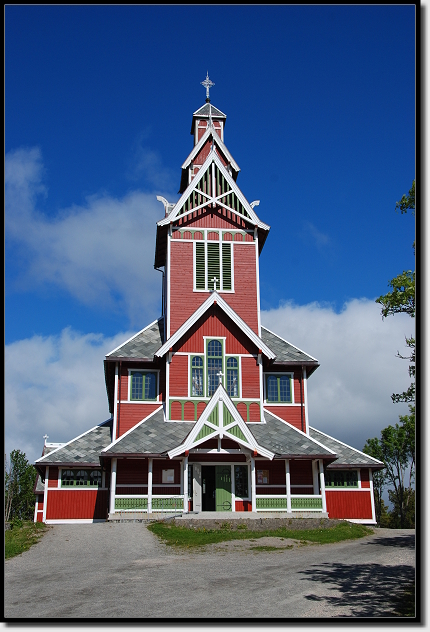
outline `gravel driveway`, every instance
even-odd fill
[[[392,616],[392,599],[407,582],[413,580],[415,571],[415,531],[379,529],[372,535],[359,540],[327,545],[303,545],[285,540],[276,542],[282,548],[272,551],[256,551],[252,546],[273,545],[275,541],[237,542],[209,546],[197,552],[178,551],[161,543],[142,523],[97,523],[77,525],[56,525],[50,528],[42,540],[28,551],[5,562],[5,619],[76,618],[120,619],[125,618],[288,618],[338,617],[379,617]]]

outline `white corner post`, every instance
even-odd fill
[[[45,475],[44,497],[43,504],[43,520],[44,524],[46,522],[47,504],[48,489],[49,473],[49,466],[46,466]]]
[[[373,474],[371,469],[369,467],[369,473],[370,493],[371,501],[372,515],[372,519],[376,524],[376,515],[374,497],[373,478]]]
[[[231,466],[231,498],[232,512],[235,512],[235,466],[233,463]]]
[[[291,493],[290,474],[289,459],[286,459],[285,462],[286,487],[287,503],[287,513],[291,513],[292,510],[291,505]]]
[[[305,421],[306,433],[309,437],[309,427],[308,406],[307,381],[307,378],[306,367],[304,367],[303,370],[303,387],[304,385],[303,393],[304,399]]]
[[[252,512],[256,512],[257,511],[256,504],[256,479],[255,464],[255,460],[252,456],[251,459],[251,488]]]
[[[113,458],[111,462],[110,496],[109,513],[114,515],[115,511],[115,503],[116,485],[117,463],[117,458]]]
[[[184,504],[183,509],[184,513],[188,513],[188,456],[186,456],[183,460],[183,484]]]
[[[148,462],[148,493],[147,512],[148,514],[152,513],[152,491],[153,469],[153,459],[149,457]]]
[[[322,510],[323,512],[327,512],[326,496],[325,491],[325,482],[324,477],[323,462],[321,458],[319,461],[320,484],[322,500]]]
[[[114,397],[114,405],[113,422],[112,437],[112,441],[116,440],[117,436],[117,425],[118,403],[118,361],[115,364],[115,374]]]

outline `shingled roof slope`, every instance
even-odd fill
[[[105,447],[111,443],[112,421],[111,419],[97,426],[85,433],[37,460],[36,464],[46,465],[55,464],[90,464],[99,465],[99,457],[100,453]]]
[[[278,455],[283,455],[292,457],[302,457],[336,459],[336,454],[326,447],[320,445],[306,435],[289,424],[277,418],[264,409],[265,423],[248,422],[247,425],[259,444]]]
[[[193,117],[202,116],[209,116],[210,113],[212,117],[216,117],[219,118],[219,117],[226,118],[226,115],[216,107],[209,103],[205,103],[205,104],[198,109],[198,110],[193,113]]]
[[[310,427],[309,432],[310,436],[316,440],[322,443],[335,452],[339,456],[335,462],[328,466],[328,469],[334,469],[345,466],[365,466],[374,467],[377,469],[383,468],[383,463],[363,453],[352,447],[345,444],[322,432]]]
[[[164,344],[164,318],[162,317],[152,323],[123,344],[106,355],[107,359],[114,357],[117,358],[147,358],[152,360],[155,352]]]
[[[318,361],[311,356],[305,353],[266,328],[261,325],[261,337],[264,343],[276,354],[276,358],[275,362],[312,362],[317,363]]]
[[[126,433],[119,439],[104,451],[102,455],[119,454],[163,454],[181,444],[185,438],[194,426],[194,422],[168,422],[164,421],[164,412],[161,406],[155,413]]]

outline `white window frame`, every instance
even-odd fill
[[[284,406],[301,405],[295,403],[294,382],[294,372],[274,372],[269,371],[267,372],[263,372],[263,403],[269,406]],[[286,375],[290,377],[291,383],[291,402],[275,402],[267,401],[267,397],[266,388],[267,380],[266,378],[271,375],[280,376]]]
[[[232,289],[228,290],[222,289],[220,288],[217,292],[226,294],[235,293],[234,284],[234,242],[226,241],[221,241],[222,234],[220,229],[216,229],[208,230],[210,229],[202,231],[204,235],[204,240],[193,240],[193,292],[197,292],[200,293],[213,291],[213,287],[210,287],[210,282],[207,276],[208,263],[207,244],[210,243],[218,243],[220,256],[220,276],[221,285],[223,280],[222,257],[222,247],[225,243],[230,246],[231,254],[231,281]],[[196,288],[196,243],[204,243],[205,261],[205,289],[200,289]],[[208,240],[207,238],[208,232],[218,232],[219,240]]]
[[[146,369],[132,368],[128,368],[128,388],[127,392],[128,398],[126,401],[127,403],[138,404],[155,403],[160,401],[160,387],[159,389],[160,381],[160,369]],[[131,389],[132,385],[131,374],[132,372],[137,373],[156,373],[156,399],[140,399],[142,400],[131,399]]]

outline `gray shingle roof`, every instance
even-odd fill
[[[126,434],[107,450],[102,454],[162,454],[178,446],[185,438],[194,426],[194,423],[186,422],[168,422],[164,421],[164,412],[161,407],[158,412]]]
[[[90,431],[43,457],[35,462],[42,464],[82,463],[89,464],[99,464],[99,457],[101,450],[111,443],[111,430],[112,422],[108,421],[90,430]]]
[[[361,466],[365,465],[378,467],[378,465],[382,465],[380,462],[337,440],[311,427],[309,429],[309,433],[311,437],[322,443],[332,450],[338,455],[338,459],[328,467],[334,469],[343,466]]]
[[[319,445],[293,427],[279,420],[264,409],[264,415],[267,423],[255,423],[248,422],[247,426],[256,439],[259,445],[279,455],[285,455],[301,457],[321,457],[334,458],[337,456],[327,449]]]
[[[217,108],[211,104],[209,103],[205,103],[204,105],[195,112],[194,112],[193,116],[209,116],[209,108],[211,108],[211,113],[213,117],[221,117],[226,118],[226,115]]]
[[[161,347],[164,342],[164,318],[162,317],[137,334],[131,339],[118,348],[109,353],[106,357],[135,358],[148,358],[152,360],[155,352]]]
[[[296,362],[317,362],[316,359],[308,355],[269,330],[262,326],[261,329],[261,337],[263,341],[277,356],[275,362],[287,362],[291,361]]]

